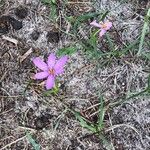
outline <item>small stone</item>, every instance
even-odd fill
[[[35,30],[31,33],[31,38],[35,41],[39,38],[40,34],[41,33]]]
[[[19,6],[15,9],[15,15],[20,19],[24,19],[28,14],[28,9],[25,7],[21,5]]]

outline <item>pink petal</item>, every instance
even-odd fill
[[[53,88],[54,86],[54,76],[50,75],[50,77],[49,75],[46,81],[46,89],[48,90]]]
[[[34,59],[33,58],[33,62],[35,65],[36,66],[40,69],[44,71],[46,71],[48,68],[47,64],[44,62],[38,57]]]
[[[58,68],[55,72],[57,74],[55,75],[63,74],[64,70],[63,67]]]
[[[63,73],[63,68],[66,63],[68,59],[68,57],[66,56],[64,56],[60,58],[57,62],[54,67],[54,69],[56,73],[56,75]]]
[[[106,32],[106,30],[102,29],[101,30],[99,33],[99,36],[102,37]]]
[[[105,23],[107,27],[106,26],[106,30],[109,30],[112,26],[112,22],[107,22]]]
[[[90,25],[96,27],[101,28],[101,25],[100,24],[95,21],[97,20],[95,20],[91,22]]]
[[[55,54],[51,53],[53,54],[50,54],[48,58],[48,62],[47,62],[49,67],[52,68],[53,68],[55,64],[56,58]]]
[[[46,70],[45,72],[40,72],[35,74],[35,78],[38,79],[42,79],[46,78],[49,74]]]

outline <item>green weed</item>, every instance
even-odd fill
[[[68,55],[69,56],[73,54],[77,51],[77,47],[72,45],[72,46],[59,49],[58,48],[57,55],[59,56]]]
[[[34,149],[35,150],[40,150],[40,145],[35,142],[37,141],[35,141],[30,133],[26,132],[27,138],[29,142],[30,142]]]
[[[142,95],[146,94],[150,95],[150,75],[149,75],[148,79],[147,83],[148,81],[147,86],[146,88],[145,86],[145,89],[141,91],[134,94],[132,94],[126,98],[124,97],[120,98],[121,100],[114,103],[109,104],[110,107],[112,107],[120,105],[132,99],[133,101],[134,99],[135,98],[139,96],[143,96]]]
[[[51,20],[52,19],[54,21],[55,21],[57,17],[57,5],[56,0],[42,0],[40,1],[46,5],[50,6],[50,10],[51,9],[49,16]]]
[[[137,54],[139,57],[141,55],[144,42],[145,36],[147,32],[149,27],[150,17],[150,9],[149,7],[146,17],[145,15],[144,24],[142,31],[140,42],[139,46],[139,50]]]

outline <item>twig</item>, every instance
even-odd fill
[[[26,136],[26,135],[22,137],[6,145],[0,149],[1,150],[7,149],[6,148],[11,146],[13,144],[17,143],[17,142],[22,140],[27,137]]]
[[[30,49],[21,56],[20,57],[20,63],[22,63],[33,51],[31,47]]]
[[[18,44],[18,40],[17,40],[13,38],[8,37],[3,35],[2,38],[3,39],[15,44],[16,46]]]

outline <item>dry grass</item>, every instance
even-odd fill
[[[33,139],[39,144],[42,150],[94,150],[102,150],[107,148],[107,144],[102,142],[96,134],[92,134],[86,129],[82,128],[73,114],[68,111],[66,104],[70,109],[80,111],[83,116],[91,122],[96,122],[98,113],[99,99],[98,93],[102,93],[106,105],[120,99],[123,96],[127,96],[140,91],[146,87],[149,73],[149,61],[136,57],[137,47],[129,50],[127,54],[120,57],[116,57],[92,60],[86,55],[79,46],[77,52],[71,56],[66,68],[65,74],[57,80],[62,85],[59,93],[56,95],[44,96],[43,83],[33,80],[33,75],[35,71],[32,61],[34,57],[39,56],[46,58],[49,53],[55,52],[60,48],[76,43],[75,39],[87,37],[91,31],[89,27],[89,21],[79,27],[78,38],[72,36],[72,27],[70,23],[65,17],[71,15],[77,17],[86,12],[101,11],[110,10],[108,17],[113,23],[113,27],[109,34],[116,43],[115,48],[121,51],[123,46],[136,39],[140,34],[143,23],[145,11],[149,4],[145,3],[144,7],[140,9],[140,5],[137,1],[133,1],[126,3],[121,3],[113,0],[107,1],[103,0],[94,2],[86,1],[68,1],[67,6],[63,9],[61,1],[58,4],[58,15],[56,21],[49,18],[50,10],[50,6],[45,5],[38,0],[28,0],[24,1],[14,0],[6,0],[4,4],[2,0],[0,3],[0,15],[11,15],[18,19],[14,13],[15,8],[22,4],[28,8],[28,16],[23,19],[23,28],[17,31],[11,29],[7,35],[7,39],[0,37],[0,41],[1,45],[0,50],[0,138],[0,150],[19,150],[21,149],[28,150],[33,148],[27,136],[27,131],[31,134]],[[148,150],[149,144],[149,127],[150,123],[149,112],[149,96],[144,95],[119,106],[107,110],[104,119],[105,124],[104,131],[106,139],[114,146],[115,150],[141,150],[143,149]],[[52,37],[54,42],[48,42],[47,33],[52,31],[60,33],[59,41],[57,43],[57,37]],[[106,52],[108,51],[106,41],[102,40],[98,45]],[[41,33],[36,41],[31,36],[34,31]],[[147,45],[143,48],[147,51]]]

